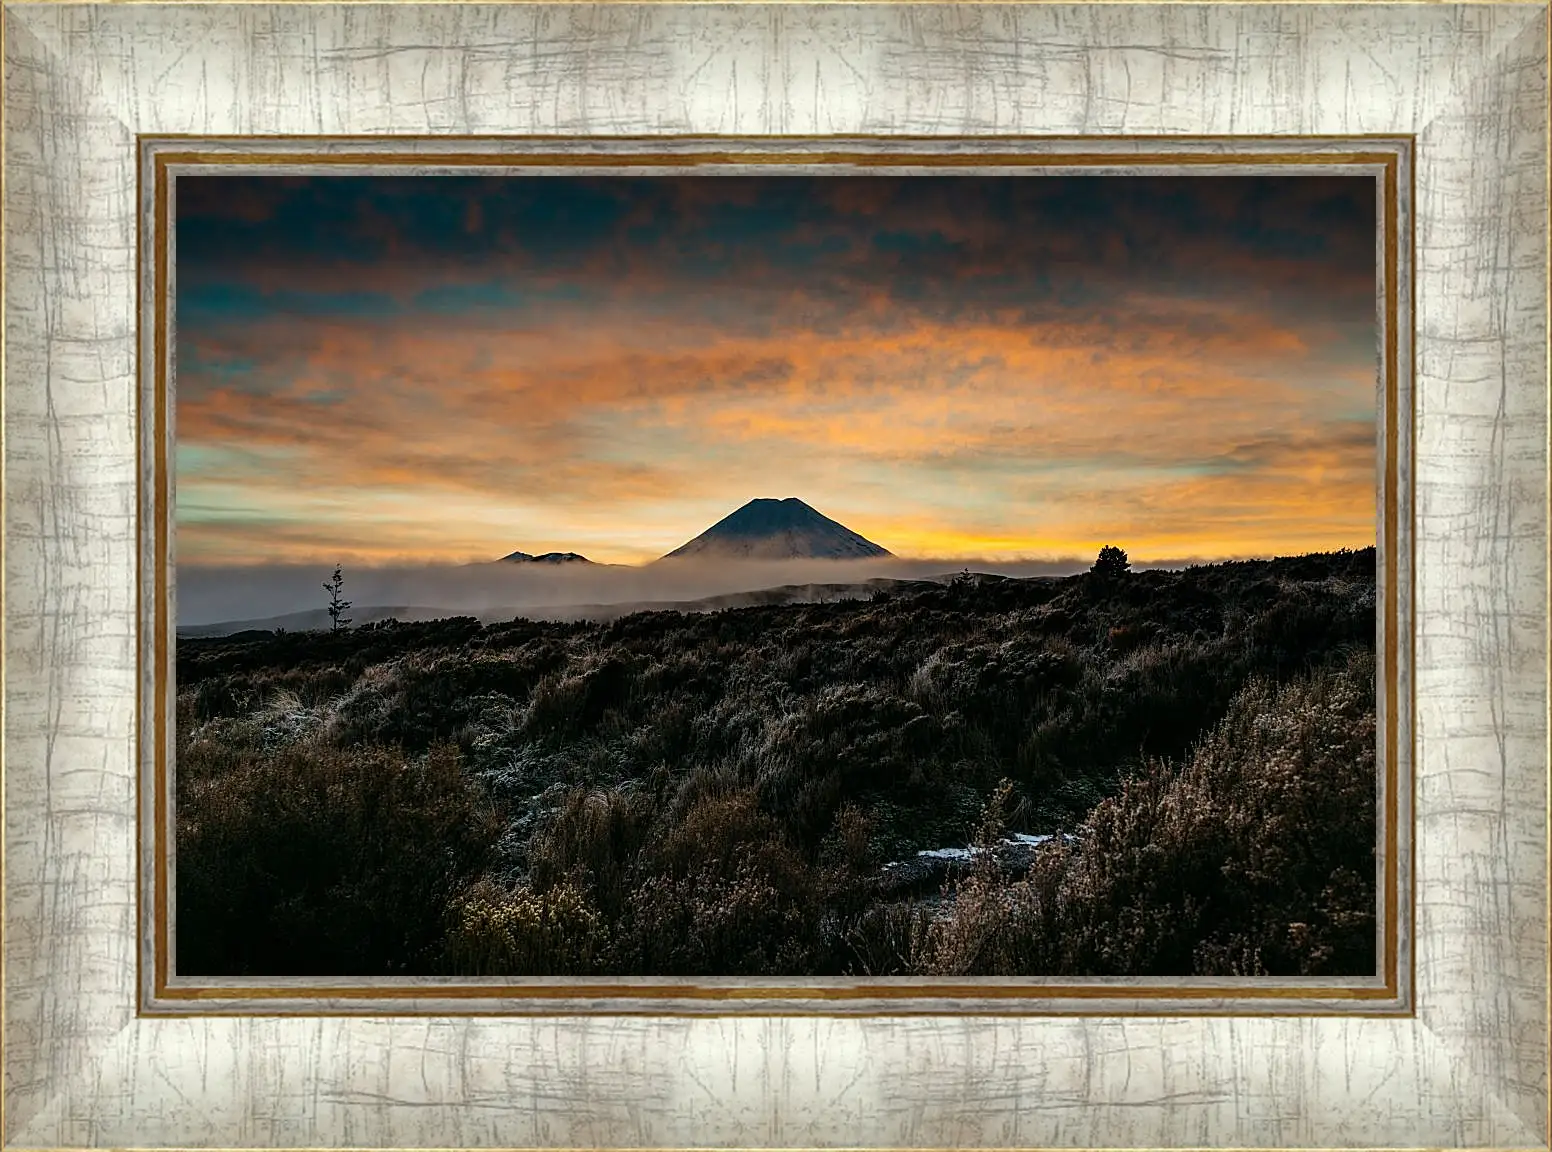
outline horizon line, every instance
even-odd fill
[[[1029,556],[947,556],[890,554],[879,556],[834,557],[818,556],[764,557],[673,555],[674,550],[643,561],[596,561],[576,551],[555,549],[535,553],[517,552],[536,560],[549,555],[581,557],[579,561],[543,561],[534,566],[540,570],[563,569],[578,563],[588,568],[643,570],[669,560],[679,564],[773,566],[805,564],[886,565],[891,563],[942,564],[956,569],[975,564],[998,565],[1090,565],[1100,549],[1084,554]],[[486,559],[439,560],[407,556],[389,560],[346,560],[341,558],[250,562],[180,562],[175,568],[192,570],[306,568],[350,565],[360,569],[456,569],[507,564],[510,554]],[[1143,569],[1259,561],[1372,550],[1378,546],[1372,542],[1359,545],[1342,545],[1287,552],[1157,557],[1138,559],[1127,553],[1132,569]]]

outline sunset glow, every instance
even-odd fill
[[[1376,456],[1375,188],[1372,180],[1344,177],[1025,177],[180,177],[177,192],[176,529],[180,565],[464,562],[523,552],[576,551],[596,561],[634,564],[661,557],[752,497],[797,497],[901,557],[1016,559],[1091,556],[1102,543],[1126,546],[1135,561],[1286,554],[1374,544]]]

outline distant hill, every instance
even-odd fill
[[[189,639],[219,637],[247,631],[273,632],[278,629],[288,632],[329,631],[332,624],[326,609],[313,609],[273,616],[204,624],[178,625],[175,632],[178,639]],[[356,627],[392,619],[409,622],[439,619],[458,614],[450,610],[428,607],[400,606],[370,606],[352,608],[350,620]]]
[[[798,498],[776,499],[753,499],[693,539],[669,553],[662,559],[725,559],[756,560],[889,558],[893,553],[825,516]]]
[[[551,552],[535,555],[528,554],[520,551],[515,551],[501,558],[502,562],[548,564],[581,564],[590,565],[594,563],[576,552]]]

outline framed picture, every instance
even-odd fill
[[[328,142],[322,162],[299,145],[142,140],[145,271],[146,458],[167,481],[143,492],[145,522],[173,507],[179,559],[155,544],[149,603],[177,605],[146,630],[143,1001],[151,1012],[299,1005],[601,1011],[632,1005],[688,1010],[1019,1011],[1063,1009],[1404,1008],[1410,1001],[1403,794],[1410,794],[1402,523],[1410,518],[1408,341],[1411,156],[1408,141],[838,141],[720,139],[641,142]],[[533,552],[481,544],[504,530]]]
[[[1548,1146],[1547,734],[1548,6],[305,5],[19,6],[5,7],[5,1141],[16,1146],[1184,1146]]]

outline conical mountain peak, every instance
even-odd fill
[[[752,499],[664,558],[776,560],[799,559],[862,559],[888,557],[892,553],[821,513],[798,497]]]

